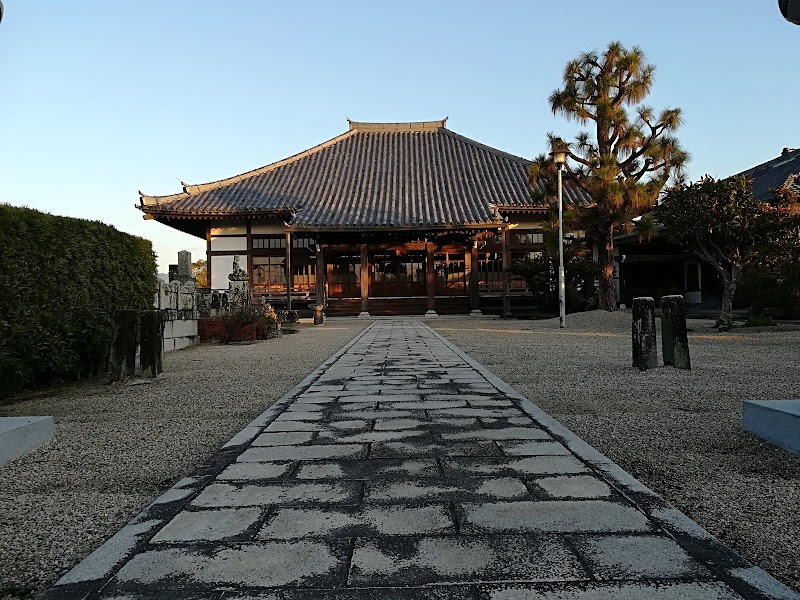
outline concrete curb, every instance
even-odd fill
[[[520,408],[539,423],[541,427],[562,443],[577,457],[589,465],[605,480],[633,503],[639,510],[671,536],[691,555],[705,565],[723,581],[743,597],[761,600],[800,600],[800,595],[758,567],[753,565],[721,542],[657,494],[575,434],[450,341],[423,323],[426,328],[437,338],[505,395],[516,402]]]
[[[0,465],[14,460],[32,451],[53,439],[54,435],[54,418],[50,416],[26,416],[22,417],[0,417]]]

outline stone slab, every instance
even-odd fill
[[[800,400],[772,400],[768,401],[743,401],[743,429],[791,453],[800,454]]]
[[[538,537],[507,536],[488,538],[449,538],[445,537],[360,539],[356,540],[348,582],[351,586],[414,586],[447,583],[481,582],[514,579],[533,581],[559,581],[588,579],[585,571],[576,557],[563,542],[554,538]]]
[[[261,434],[252,441],[252,446],[256,447],[261,446],[283,446],[304,444],[311,441],[313,437],[313,432],[301,432],[267,432]]]
[[[260,463],[243,462],[232,464],[224,469],[217,477],[218,480],[228,481],[229,480],[256,480],[273,479],[278,478],[286,474],[293,463],[289,462],[264,462]]]
[[[550,435],[543,430],[532,427],[508,427],[506,428],[480,429],[469,431],[453,433],[444,433],[440,434],[442,439],[447,440],[547,440],[551,439]]]
[[[22,417],[0,417],[0,464],[4,464],[22,456],[54,438],[54,418],[50,416],[24,416]]]
[[[704,566],[689,556],[679,545],[669,538],[654,536],[623,536],[605,535],[576,538],[573,547],[583,558],[585,563],[596,578],[602,580],[637,580],[710,578],[711,574]]]
[[[445,472],[448,476],[456,475],[471,476],[509,476],[575,474],[587,473],[589,468],[572,456],[530,456],[517,458],[513,457],[460,458],[456,457],[442,459],[442,465]]]
[[[299,479],[307,480],[328,479],[343,479],[358,480],[367,479],[376,480],[392,478],[421,477],[434,477],[440,474],[438,466],[435,460],[428,458],[406,460],[392,459],[344,460],[325,462],[302,463],[296,476]]]
[[[426,502],[441,501],[468,502],[483,499],[489,500],[529,498],[529,490],[520,479],[505,477],[496,477],[494,478],[475,478],[416,480],[408,480],[392,482],[367,483],[364,499],[365,502],[391,502],[422,501]]]
[[[644,515],[631,506],[600,500],[576,500],[574,501],[523,501],[463,504],[460,510],[461,531],[466,534],[509,532],[576,533],[582,532],[603,533],[651,532],[652,527]]]
[[[282,482],[271,484],[234,486],[226,483],[214,483],[206,487],[192,502],[193,506],[209,508],[255,506],[263,506],[268,504],[307,503],[351,503],[357,501],[361,490],[361,484],[355,482],[309,483]]]
[[[223,547],[211,554],[198,550],[179,548],[171,548],[146,552],[137,555],[124,566],[114,579],[114,583],[162,586],[164,582],[169,582],[169,588],[180,587],[195,588],[199,585],[215,586],[228,585],[268,588],[282,586],[333,586],[342,581],[346,564],[346,543],[336,540],[318,541],[265,542],[231,547]]]
[[[374,444],[370,452],[370,458],[403,458],[407,457],[442,456],[500,456],[500,451],[496,444],[486,441],[477,441],[472,443],[460,442],[454,442],[443,444],[433,444],[402,442],[387,442]]]
[[[331,445],[289,446],[279,446],[250,448],[244,451],[238,458],[238,462],[268,462],[284,460],[305,460],[328,459],[344,457],[360,458],[366,455],[367,449],[366,445],[358,444],[333,444]]]
[[[554,586],[551,590],[529,584],[508,584],[493,586],[481,586],[479,600],[743,600],[740,596],[722,583],[714,582],[655,582],[647,583],[596,584],[563,586]]]
[[[327,508],[282,508],[277,510],[258,534],[258,539],[282,539],[328,537],[373,537],[385,535],[423,535],[454,533],[455,530],[449,508],[446,504],[433,504],[424,506],[388,506]]]
[[[579,475],[573,476],[564,476],[550,477],[535,479],[532,483],[540,488],[550,496],[557,498],[596,498],[611,496],[611,488],[603,481],[595,477],[587,475]]]
[[[169,542],[173,543],[207,541],[231,540],[241,536],[261,519],[263,510],[259,508],[223,508],[215,510],[191,511],[184,511],[179,513],[151,539],[151,543]]]

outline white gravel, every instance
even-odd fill
[[[631,367],[630,311],[608,313],[597,311],[566,316],[567,330],[559,330],[557,319],[542,321],[485,321],[469,320],[428,322],[433,327],[614,461],[656,491],[728,545],[796,590],[800,590],[800,457],[774,447],[741,430],[742,400],[800,398],[800,330],[790,326],[715,332],[709,320],[690,321],[691,372],[664,367],[643,372]]]
[[[21,458],[0,466],[0,599],[29,598],[43,591],[183,475],[192,471],[243,427],[368,325],[360,321],[329,321],[320,326],[301,324],[299,333],[248,345],[206,345],[166,354],[165,373],[154,383],[143,385],[105,385],[96,380],[56,387],[9,406],[0,406],[0,416],[55,415],[55,440]]]

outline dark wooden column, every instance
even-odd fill
[[[316,303],[322,305],[326,304],[327,298],[325,297],[326,267],[324,257],[324,251],[322,245],[317,241],[316,248]]]
[[[508,296],[509,280],[509,270],[510,264],[508,248],[508,229],[503,227],[502,232],[502,306],[501,317],[506,319],[509,315],[509,300]]]
[[[427,242],[426,247],[427,252],[426,269],[427,308],[428,313],[429,312],[435,313],[435,284],[436,282],[434,244],[433,242]]]
[[[286,231],[286,256],[285,260],[286,278],[286,290],[287,310],[292,310],[292,301],[291,296],[293,285],[293,276],[291,260],[291,232]]]
[[[248,219],[246,223],[246,232],[247,236],[246,240],[247,246],[247,258],[246,256],[247,264],[246,268],[249,278],[249,282],[251,289],[252,287],[253,257],[252,254],[253,247],[252,242],[252,220]]]
[[[361,313],[368,313],[369,278],[368,260],[367,245],[363,242],[360,246],[361,258],[360,276],[361,298]]]
[[[209,289],[213,289],[211,275],[212,277],[211,266],[211,229],[210,227],[206,229],[207,250],[206,257],[207,276],[209,287]]]
[[[479,310],[479,266],[477,242],[472,242],[472,245],[465,257],[469,259],[469,283],[470,305],[471,312]]]

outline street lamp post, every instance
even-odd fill
[[[560,328],[565,328],[565,278],[564,257],[563,244],[564,246],[563,229],[563,192],[562,173],[564,165],[566,161],[566,152],[563,148],[550,152],[557,167],[558,173],[558,228],[559,250],[559,272],[558,276],[559,298],[559,322]]]

